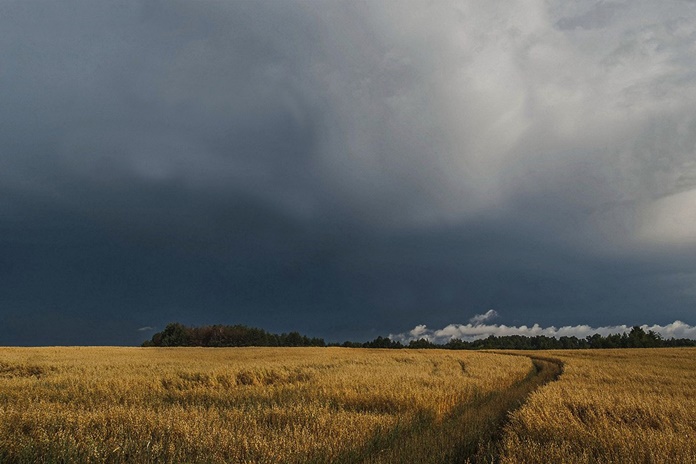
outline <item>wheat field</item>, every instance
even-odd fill
[[[0,463],[48,462],[335,463],[415,463],[474,462],[531,463],[696,463],[696,349],[631,349],[492,353],[467,351],[319,348],[139,348],[77,347],[73,348],[0,348]],[[563,373],[556,381],[543,385],[557,376],[562,361]]]
[[[486,353],[433,350],[360,350],[337,348],[236,348],[226,349],[77,347],[73,348],[0,348],[0,462],[228,462],[253,463],[358,462],[440,462],[453,456],[449,450],[477,443],[485,421],[493,424],[496,414],[503,417],[508,406],[504,393],[528,378],[535,370],[529,358]]]
[[[552,382],[532,393],[527,403],[513,414],[505,430],[502,454],[502,463],[608,463],[625,464],[637,463],[696,464],[696,348],[660,349],[549,351],[542,354],[563,360],[565,370],[557,382]]]

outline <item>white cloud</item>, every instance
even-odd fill
[[[474,325],[474,326],[483,324],[485,322],[498,317],[498,313],[495,310],[491,309],[486,312],[487,313],[482,314],[478,314],[473,317],[469,319],[469,323]]]
[[[553,326],[543,327],[538,324],[517,326],[473,324],[451,324],[441,329],[435,330],[429,329],[424,325],[417,326],[417,336],[412,335],[414,331],[395,335],[389,334],[390,339],[407,343],[412,340],[424,338],[436,343],[445,343],[453,339],[458,339],[469,341],[485,338],[491,335],[498,336],[520,335],[525,336],[536,336],[541,335],[558,338],[564,336],[572,336],[583,338],[595,334],[600,334],[604,336],[611,334],[629,332],[633,326],[623,325],[596,327],[592,327],[588,325],[582,325],[557,327]],[[645,324],[640,327],[646,331],[651,330],[660,334],[665,338],[685,338],[696,339],[696,326],[691,326],[679,320],[663,326]]]
[[[427,338],[429,336],[428,331],[426,325],[418,325],[408,333],[412,340],[413,339],[417,339],[425,337]]]

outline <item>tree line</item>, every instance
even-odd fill
[[[304,347],[315,346],[320,347],[327,346],[322,338],[310,338],[297,332],[277,334],[269,333],[262,329],[240,325],[210,325],[198,327],[188,327],[178,323],[169,323],[164,330],[153,335],[151,340],[144,342],[142,346],[169,347],[179,346],[200,347],[239,347],[256,346],[279,347]]]
[[[453,339],[444,344],[434,343],[424,338],[411,341],[407,344],[380,336],[371,341],[363,342],[326,343],[323,338],[311,338],[296,332],[277,334],[269,333],[262,329],[238,325],[211,325],[199,327],[188,327],[178,323],[171,323],[161,332],[154,334],[151,340],[144,342],[143,346],[167,347],[174,346],[227,347],[261,346],[274,347],[311,347],[340,346],[354,348],[420,349],[429,348],[460,350],[497,349],[537,350],[546,349],[590,349],[613,348],[640,348],[696,346],[696,340],[671,338],[666,340],[658,333],[635,326],[627,333],[606,335],[596,334],[582,338],[574,336],[551,337],[543,335],[533,336],[514,335],[500,336],[492,335],[486,338],[470,341]]]

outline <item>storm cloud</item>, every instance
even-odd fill
[[[174,320],[189,323],[245,323],[276,331],[298,330],[332,340],[369,338],[423,324],[442,327],[499,307],[503,324],[594,325],[693,323],[696,282],[696,3],[683,1],[583,2],[347,2],[133,1],[40,1],[0,3],[0,299],[0,344],[138,343],[145,327],[161,327]]]

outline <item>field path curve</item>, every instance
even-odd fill
[[[441,421],[416,421],[400,428],[398,432],[391,435],[378,437],[369,445],[356,453],[355,451],[335,461],[342,464],[407,462],[416,463],[490,463],[499,461],[504,428],[512,412],[521,407],[531,393],[540,387],[558,378],[563,370],[563,364],[559,359],[533,356],[526,354],[496,351],[488,353],[509,356],[522,356],[530,358],[532,367],[526,377],[506,389],[493,392],[471,401],[457,406]]]
[[[525,353],[513,353],[496,351],[496,353],[512,356],[524,356],[531,359],[534,370],[523,380],[509,389],[494,395],[487,399],[487,404],[481,404],[482,408],[491,408],[493,421],[483,428],[477,442],[473,442],[467,447],[460,460],[452,462],[479,463],[485,463],[498,462],[503,438],[504,427],[512,413],[523,405],[531,393],[550,382],[558,380],[563,372],[564,363],[556,358],[530,355]]]

